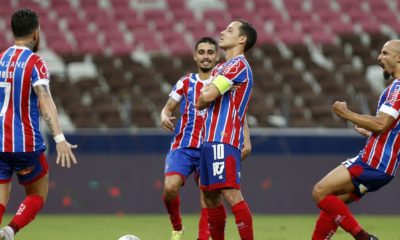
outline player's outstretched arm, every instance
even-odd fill
[[[61,128],[59,124],[58,119],[57,110],[51,95],[48,85],[42,84],[44,85],[38,85],[33,88],[38,97],[39,103],[39,107],[41,115],[48,127],[50,132],[53,136],[56,143],[57,157],[56,163],[64,167],[70,168],[72,163],[76,164],[77,162],[76,158],[71,149],[77,148],[77,145],[72,145],[66,141]]]
[[[383,112],[379,111],[376,116],[363,115],[356,113],[352,111],[347,108],[347,103],[345,102],[336,101],[332,108],[336,115],[357,125],[357,126],[378,134],[385,132],[388,130],[395,120],[396,119],[392,116]]]
[[[249,128],[247,122],[247,117],[245,117],[245,120],[243,125],[244,137],[244,144],[241,153],[241,159],[243,160],[251,153],[252,147],[250,139],[250,135]]]
[[[174,122],[176,118],[175,116],[172,116],[172,113],[176,110],[180,103],[174,100],[170,97],[162,110],[160,116],[161,121],[160,126],[164,129],[170,132],[173,132],[174,130]]]

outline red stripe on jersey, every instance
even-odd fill
[[[29,152],[34,151],[34,132],[31,123],[29,112],[30,105],[31,83],[31,74],[36,63],[38,59],[38,55],[31,55],[31,58],[27,62],[23,77],[23,81],[21,95],[21,118],[23,123],[24,129],[24,134],[25,138],[24,140],[25,152]]]
[[[8,77],[7,80],[11,85],[10,97],[8,107],[5,115],[4,132],[5,141],[4,142],[4,152],[11,152],[14,150],[13,147],[13,136],[14,128],[13,124],[14,120],[13,121],[14,114],[13,99],[14,95],[13,90],[14,92],[13,83],[13,77]],[[13,73],[9,75],[14,76],[15,64],[16,62],[23,50],[19,49],[16,49],[10,61],[10,64],[6,72]]]

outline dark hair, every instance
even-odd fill
[[[256,30],[251,24],[244,20],[240,19],[237,19],[235,20],[243,24],[239,27],[240,35],[241,36],[245,35],[247,39],[246,42],[244,49],[244,53],[245,52],[253,47],[257,40],[257,32]]]
[[[11,26],[14,37],[18,38],[26,36],[32,33],[36,30],[38,29],[39,25],[38,15],[33,11],[28,9],[22,9],[17,11],[12,15],[11,22]]]
[[[210,37],[202,37],[202,38],[198,40],[195,46],[195,50],[197,50],[199,44],[204,43],[208,43],[214,45],[217,51],[218,45],[218,43],[214,38]]]

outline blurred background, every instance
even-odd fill
[[[81,165],[70,171],[53,167],[52,194],[46,207],[48,212],[164,212],[161,200],[164,158],[172,135],[159,130],[160,113],[175,82],[183,75],[196,69],[191,52],[196,40],[204,36],[219,37],[219,33],[234,19],[241,18],[251,22],[258,31],[258,43],[246,56],[252,66],[255,83],[248,113],[248,121],[252,132],[253,154],[243,167],[244,187],[251,206],[258,212],[306,213],[315,210],[310,195],[312,185],[330,169],[360,150],[365,140],[351,131],[352,126],[332,114],[331,107],[334,100],[347,100],[350,109],[363,114],[375,114],[378,96],[385,86],[381,69],[377,64],[378,53],[387,40],[397,38],[400,27],[399,14],[400,0],[4,0],[0,0],[0,49],[5,49],[13,43],[9,17],[19,8],[29,8],[39,13],[42,37],[40,55],[48,61],[51,74],[51,90],[59,111],[62,124],[71,142],[80,144],[78,153]],[[374,209],[379,213],[400,213],[398,202],[400,196],[390,189],[383,192],[390,201]],[[183,194],[192,201],[182,201],[184,211],[198,211],[195,186]],[[54,166],[54,147],[50,140],[49,163]],[[372,200],[359,208],[368,210]],[[297,204],[289,200],[295,198],[301,199]],[[132,209],[131,203],[137,203],[139,207]],[[99,198],[107,201],[107,209]],[[270,204],[260,204],[267,199]]]

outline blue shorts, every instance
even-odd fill
[[[8,152],[0,152],[0,183],[7,183],[11,181],[14,171],[18,177],[19,183],[23,185],[27,185],[35,181],[45,175],[48,171],[48,167],[45,155],[44,154],[44,150],[33,152],[14,152],[16,153]]]
[[[209,191],[226,188],[233,188],[240,189],[240,181],[241,159],[241,151],[231,145],[217,142],[207,142],[202,145],[200,168],[200,185],[202,190]]]
[[[165,166],[165,176],[174,175],[180,175],[184,181],[189,176],[194,172],[195,181],[197,184],[199,174],[198,174],[200,166],[200,156],[201,150],[198,148],[179,148],[181,149],[176,149],[169,152],[166,157]]]
[[[368,192],[376,191],[382,187],[390,182],[393,178],[393,176],[380,171],[368,165],[367,163],[363,162],[360,156],[358,156],[347,160],[342,163],[349,171],[352,179],[352,182],[355,187],[354,193],[355,200],[359,199]]]

